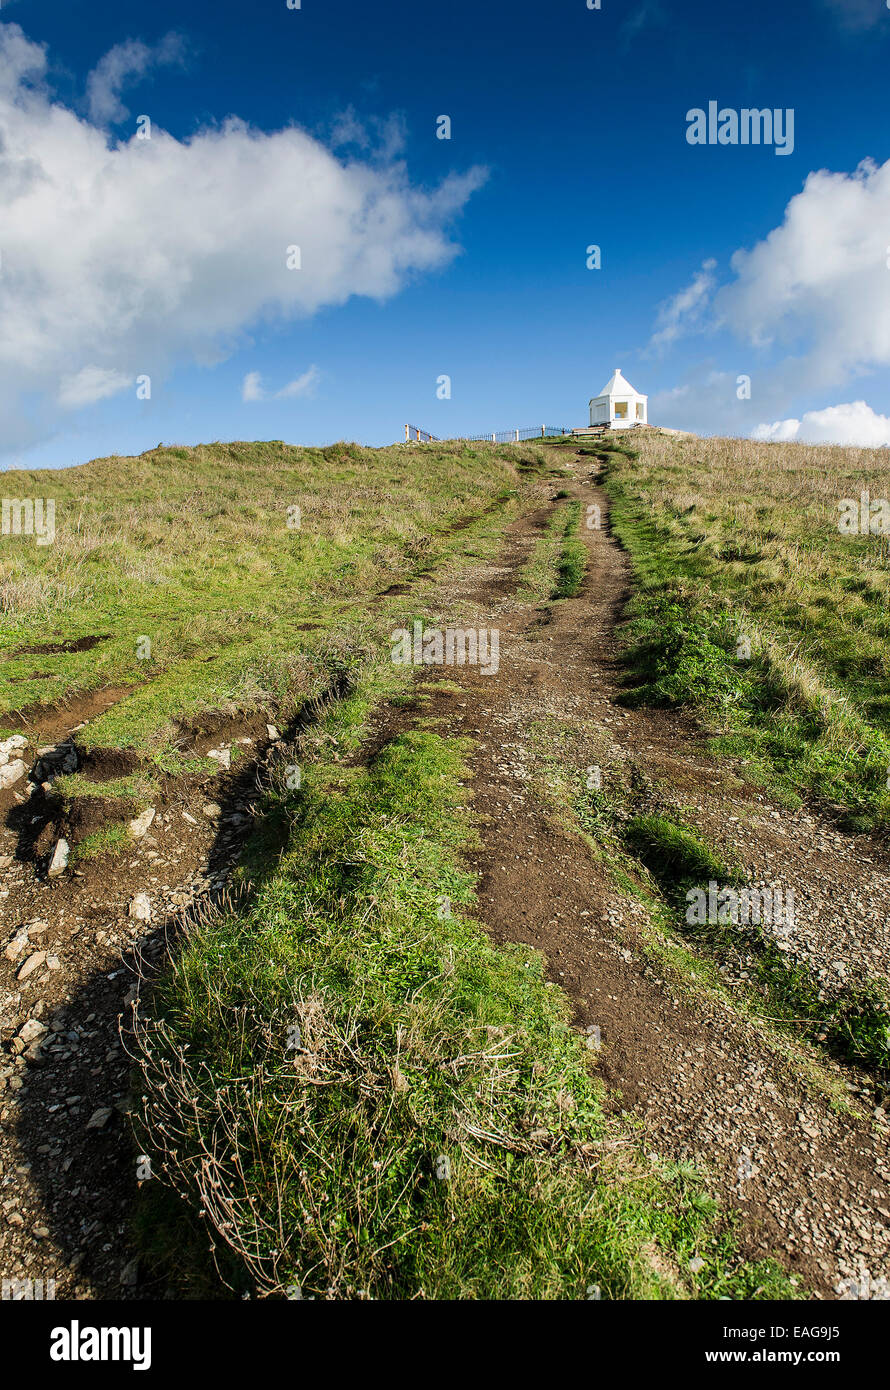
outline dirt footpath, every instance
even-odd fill
[[[496,941],[522,941],[546,952],[550,977],[571,995],[579,1028],[600,1030],[599,1071],[612,1089],[614,1105],[636,1118],[653,1155],[692,1162],[708,1175],[714,1194],[741,1214],[744,1253],[752,1257],[774,1254],[823,1298],[890,1297],[890,1167],[887,1117],[866,1074],[829,1062],[819,1050],[799,1048],[802,1066],[712,990],[695,995],[646,949],[643,905],[618,893],[608,872],[579,836],[563,828],[530,786],[533,769],[542,763],[542,731],[561,722],[572,727],[580,766],[599,765],[605,780],[618,768],[656,783],[710,839],[738,850],[757,878],[793,884],[803,905],[800,946],[853,967],[857,957],[886,966],[884,917],[873,892],[875,875],[888,880],[871,847],[835,832],[807,811],[790,813],[737,782],[707,756],[694,726],[682,715],[624,709],[616,701],[620,677],[615,630],[628,589],[628,561],[608,532],[608,500],[591,480],[590,461],[578,456],[571,496],[600,506],[602,528],[582,531],[591,558],[581,593],[548,607],[523,600],[519,572],[548,519],[548,508],[524,518],[512,528],[502,560],[482,573],[468,574],[441,600],[431,622],[496,627],[500,632],[500,664],[494,676],[470,667],[445,667],[440,674],[463,689],[424,700],[423,718],[439,731],[473,738],[473,806],[485,844],[470,861],[479,874],[479,913]],[[806,1081],[806,1056],[818,1058],[850,1105],[840,1114],[820,1087]],[[855,935],[850,928],[851,902],[868,908]],[[846,892],[833,895],[825,886],[841,883]]]

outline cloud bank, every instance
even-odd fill
[[[852,173],[820,171],[809,174],[802,190],[789,201],[782,223],[752,248],[735,251],[729,264],[734,278],[719,286],[713,262],[706,262],[687,287],[661,306],[649,347],[665,347],[694,332],[726,330],[745,348],[737,367],[752,377],[752,400],[761,413],[782,412],[798,395],[833,392],[870,373],[890,366],[890,159],[881,166],[867,159]],[[849,431],[843,442],[871,443],[884,426],[864,401],[855,401],[756,428],[777,433],[757,437],[812,437],[808,434],[782,434],[781,430],[824,431],[823,438],[837,440],[837,431]],[[718,373],[718,390],[710,391],[716,375],[708,363],[686,389],[709,416],[710,429],[736,427],[745,414],[730,396],[736,373]]]
[[[782,224],[751,250],[738,250],[730,262],[736,280],[718,292],[715,301],[716,314],[738,337],[757,347],[780,345],[801,356],[783,368],[787,383],[818,388],[837,385],[855,375],[890,363],[890,160],[881,166],[866,160],[851,174],[820,171],[809,175],[802,191],[789,202]]]
[[[235,117],[181,141],[154,126],[149,140],[132,137],[114,143],[96,122],[120,120],[122,86],[159,62],[179,61],[180,49],[172,39],[151,50],[137,43],[119,45],[101,60],[88,81],[89,121],[54,100],[46,85],[47,55],[14,24],[0,24],[0,204],[4,208],[0,294],[0,448],[17,448],[49,436],[68,410],[128,388],[139,374],[161,375],[177,362],[216,364],[234,351],[257,325],[296,320],[359,295],[382,301],[397,293],[415,275],[445,268],[458,251],[449,227],[486,175],[480,168],[448,177],[433,191],[413,186],[401,161],[341,157],[297,126],[263,134]]]
[[[890,445],[890,417],[876,413],[862,400],[805,413],[800,420],[791,418],[757,426],[751,437],[761,440],[791,440],[810,443],[852,444],[864,447],[878,447]]]

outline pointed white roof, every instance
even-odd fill
[[[611,378],[599,394],[600,397],[615,396],[636,396],[640,395],[623,376],[620,369],[615,369]]]

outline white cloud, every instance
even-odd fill
[[[353,107],[349,107],[337,115],[331,128],[330,143],[333,148],[342,148],[353,146],[379,159],[390,160],[403,152],[407,142],[404,118],[397,112],[382,118],[372,116],[359,120]]]
[[[715,270],[717,262],[708,258],[686,287],[661,305],[658,312],[656,327],[649,344],[650,348],[666,347],[684,334],[691,331],[701,323],[716,284]]]
[[[275,392],[269,392],[263,387],[261,374],[256,370],[245,374],[242,385],[242,401],[247,402],[256,402],[271,399],[292,399],[312,396],[321,374],[317,366],[313,363],[304,373]]]
[[[255,402],[265,399],[265,394],[261,382],[261,373],[254,371],[245,375],[242,385],[242,400],[245,402]]]
[[[686,380],[669,389],[662,389],[649,396],[649,418],[655,424],[688,430],[704,435],[718,433],[747,435],[758,416],[751,414],[751,402],[738,397],[738,373],[718,369],[712,362],[703,362],[691,369]]]
[[[710,360],[689,371],[685,402],[667,392],[649,402],[653,421],[662,407],[666,422],[712,432],[749,433],[756,419],[776,421],[757,428],[793,429],[793,403],[803,395],[834,394],[867,374],[890,367],[890,165],[863,161],[853,173],[814,172],[788,204],[782,223],[751,249],[737,250],[731,258],[732,279],[717,289],[714,261],[706,261],[691,283],[661,307],[650,347],[670,346],[687,332],[725,330],[737,341],[732,368],[715,374]],[[751,378],[751,399],[735,399],[737,373]],[[869,435],[864,419],[840,420],[842,427],[858,425]]]
[[[88,366],[73,374],[62,376],[57,398],[60,405],[67,408],[74,408],[94,403],[117,394],[132,384],[133,377],[110,368]]]
[[[773,441],[790,441],[796,439],[802,422],[795,418],[789,418],[769,424],[763,423],[755,427],[751,437],[756,440]]]
[[[718,315],[736,335],[757,347],[784,347],[791,354],[779,368],[787,391],[835,386],[859,374],[890,363],[890,160],[881,167],[865,160],[852,175],[822,171],[809,174],[802,191],[790,200],[782,224],[751,250],[738,250],[731,259],[736,280],[719,291],[715,302]]]
[[[753,438],[763,440],[792,440],[811,443],[829,443],[867,447],[878,447],[890,445],[890,417],[876,413],[862,400],[805,413],[800,420],[791,418],[770,424],[759,424],[753,432]]]
[[[181,36],[170,32],[153,48],[137,40],[129,40],[114,47],[104,55],[87,79],[87,100],[91,120],[98,124],[120,123],[130,114],[120,100],[120,94],[124,86],[145,76],[154,67],[175,64],[182,65],[185,57],[185,46]]]
[[[403,163],[341,158],[306,132],[294,126],[266,135],[235,118],[179,141],[154,125],[151,139],[110,143],[105,132],[55,101],[43,87],[47,55],[15,25],[0,24],[0,204],[3,208],[3,273],[0,279],[0,444],[11,450],[49,435],[56,422],[49,404],[89,367],[129,378],[148,372],[156,382],[176,362],[218,363],[245,342],[248,331],[264,323],[285,324],[360,294],[383,302],[417,274],[442,269],[458,254],[448,227],[486,177],[480,168],[448,177],[432,191],[412,185]],[[302,269],[287,269],[288,246],[300,246]],[[24,403],[42,396],[40,411],[27,413]]]
[[[289,383],[276,393],[277,398],[292,398],[307,397],[313,395],[321,374],[316,366],[312,364],[307,371]]]
[[[619,32],[621,52],[625,52],[636,42],[643,31],[655,27],[665,27],[669,22],[667,15],[657,0],[643,0],[642,4],[622,22]]]

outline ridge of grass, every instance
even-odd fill
[[[622,828],[633,816],[634,793],[619,782],[606,787],[589,787],[586,775],[571,761],[571,747],[579,731],[566,728],[559,754],[545,753],[546,776],[536,778],[535,785],[542,800],[566,830],[579,835],[613,879],[617,892],[643,906],[646,915],[641,925],[641,946],[660,970],[666,970],[676,986],[694,1005],[710,995],[718,996],[754,1028],[796,1078],[826,1098],[838,1114],[850,1114],[850,1099],[835,1074],[819,1062],[819,1047],[801,1047],[800,1032],[772,1013],[764,1014],[764,997],[754,989],[730,988],[720,966],[720,959],[678,926],[678,896],[670,891],[669,882],[662,884],[627,845]],[[549,748],[555,740],[554,728],[548,727],[545,746]]]
[[[562,533],[562,546],[557,568],[557,583],[552,595],[553,599],[561,599],[576,596],[580,591],[587,565],[587,549],[578,535],[581,502],[576,500],[570,503],[566,510],[566,515]]]
[[[570,1028],[567,999],[543,979],[543,957],[527,947],[495,947],[472,916],[473,882],[459,856],[475,837],[466,807],[466,742],[416,730],[390,740],[369,763],[310,765],[298,793],[274,794],[268,815],[290,823],[288,845],[274,868],[261,850],[245,871],[256,887],[245,910],[199,923],[183,941],[139,1034],[145,1096],[139,1135],[165,1186],[203,1214],[190,1220],[198,1246],[203,1222],[225,1277],[235,1289],[270,1296],[325,1298],[767,1298],[800,1296],[774,1264],[745,1264],[694,1173],[640,1161],[604,1114],[584,1041]],[[159,1200],[149,1183],[150,1212],[140,1223],[148,1252],[174,1250],[184,1204]],[[359,744],[370,695],[368,685],[350,695],[328,717],[343,753]]]
[[[840,1114],[849,1110],[847,1099],[835,1076],[818,1061],[820,1052],[870,1069],[883,1086],[888,1078],[890,1036],[887,989],[879,980],[851,981],[840,991],[827,994],[812,973],[779,950],[773,938],[757,924],[686,922],[687,890],[715,883],[719,889],[743,887],[747,878],[741,865],[725,858],[663,800],[633,762],[625,769],[614,767],[595,784],[579,764],[591,760],[590,737],[598,738],[596,727],[563,723],[554,716],[543,722],[534,739],[536,792],[568,831],[581,835],[621,892],[643,904],[651,924],[646,947],[695,999],[703,987],[716,993],[763,1035],[805,1081],[826,1096]]]
[[[520,592],[534,600],[549,602],[576,595],[580,590],[587,564],[587,551],[578,534],[581,505],[580,501],[571,500],[568,492],[562,489],[553,500],[566,504],[555,507],[543,535],[536,538],[529,558],[522,567]]]

